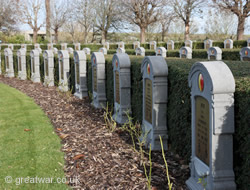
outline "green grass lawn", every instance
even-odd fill
[[[51,190],[56,189],[68,189],[67,185],[63,183],[57,183],[57,178],[64,178],[63,166],[64,164],[63,154],[60,150],[61,146],[59,137],[54,133],[53,128],[48,118],[39,107],[35,104],[33,100],[19,91],[4,84],[0,83],[0,189],[23,189],[27,190],[32,189],[39,189],[37,190],[47,189]],[[46,183],[39,182],[39,178],[54,178],[51,180]],[[5,179],[7,175],[13,178],[12,183],[6,183]],[[25,183],[24,178],[27,178]]]

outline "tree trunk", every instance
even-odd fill
[[[33,29],[33,43],[37,43],[37,30],[35,29]]]
[[[162,37],[162,42],[164,42],[165,38],[166,31],[165,30],[162,25],[162,35],[161,39]]]
[[[51,39],[50,40],[51,35],[51,31],[50,33],[51,25],[51,11],[50,4],[50,0],[45,0],[46,12],[46,38],[49,42]]]
[[[238,21],[237,36],[237,40],[243,40],[244,31],[245,23],[245,17],[241,16],[238,16]]]
[[[58,43],[58,29],[53,30],[55,31],[55,43]]]
[[[190,25],[189,21],[186,21],[185,24],[185,35],[184,33],[185,37],[184,39],[186,40],[190,40],[189,36],[190,32]]]
[[[145,43],[145,34],[146,28],[145,27],[141,27],[140,30],[140,43]]]

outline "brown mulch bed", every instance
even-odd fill
[[[94,109],[91,105],[88,99],[80,100],[76,98],[68,93],[59,92],[56,87],[45,87],[41,84],[35,84],[30,81],[22,81],[15,78],[5,78],[0,75],[0,82],[4,83],[21,91],[31,97],[44,111],[50,119],[55,131],[62,140],[62,151],[64,152],[65,164],[64,169],[67,179],[78,177],[80,183],[68,183],[73,189],[91,189],[95,190],[104,189],[147,189],[147,181],[144,172],[144,168],[140,164],[140,155],[133,150],[131,142],[130,136],[124,132],[119,132],[110,133],[105,124],[103,117],[103,110]],[[173,184],[173,189],[182,190],[186,190],[185,181],[188,179],[189,171],[187,163],[179,157],[168,151],[166,154],[170,175],[170,179]],[[152,152],[152,185],[153,189],[168,189],[165,167],[161,152]]]

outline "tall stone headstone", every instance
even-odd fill
[[[9,48],[5,48],[4,51],[5,61],[6,75],[4,76],[9,77],[14,77],[14,72],[13,57],[13,53],[11,49]]]
[[[165,47],[158,47],[156,50],[156,56],[161,56],[165,58],[167,55],[167,49],[166,51]]]
[[[84,51],[86,55],[90,55],[91,53],[91,52],[90,48],[83,48],[83,52]]]
[[[121,41],[122,42],[118,42],[118,48],[122,48],[125,49],[125,43]]]
[[[35,49],[30,52],[31,66],[31,81],[35,82],[36,83],[40,83],[40,54],[39,49]]]
[[[213,41],[209,39],[208,39],[204,41],[204,49],[208,49],[213,46]]]
[[[117,48],[116,53],[125,53],[126,52],[125,49],[121,48]]]
[[[53,52],[54,54],[58,54],[58,49],[54,47],[53,50]]]
[[[39,55],[40,54],[42,53],[42,49],[40,48],[40,44],[36,43],[35,45],[34,43],[34,49],[39,51]]]
[[[74,49],[70,47],[68,48],[67,49],[68,53],[71,55],[75,54],[74,53]]]
[[[139,41],[135,41],[134,43],[133,41],[133,49],[135,49],[136,50],[139,46],[140,48],[140,42]]]
[[[108,50],[109,50],[109,42],[106,42],[103,44],[105,46],[102,46]]]
[[[207,52],[208,56],[208,60],[215,60],[219,61],[222,60],[222,52],[221,48],[217,47],[210,47]]]
[[[26,49],[22,48],[17,51],[18,69],[18,78],[22,80],[26,80],[27,79],[26,64]]]
[[[53,48],[53,43],[48,43],[47,46],[47,50],[53,50],[54,46]]]
[[[74,46],[75,51],[80,51],[81,49],[81,44],[79,43],[75,43]]]
[[[100,48],[99,51],[100,52],[104,54],[105,55],[107,55],[107,49],[105,48]]]
[[[86,56],[85,52],[83,51],[75,51],[74,54],[75,72],[75,90],[76,88],[74,95],[79,98],[81,99],[88,96],[87,81]]]
[[[233,40],[229,39],[226,39],[224,42],[224,49],[233,49]]]
[[[103,53],[101,52],[94,52],[91,57],[92,69],[92,82],[93,100],[92,105],[96,108],[105,108],[106,106],[106,88],[105,81],[106,77],[105,72],[105,58]]]
[[[14,45],[12,44],[8,44],[8,48],[12,50],[13,52],[14,50]]]
[[[65,92],[69,90],[69,72],[70,68],[69,59],[69,54],[67,50],[61,50],[58,52],[58,56],[59,62],[58,60],[59,66],[59,90]]]
[[[181,49],[180,47],[179,54],[180,54],[180,58],[183,58],[192,59],[192,49],[189,47],[182,47]]]
[[[167,43],[167,50],[174,50],[174,41],[173,40],[169,40]]]
[[[140,140],[144,139],[147,147],[151,144],[152,150],[161,150],[161,145],[160,141],[159,136],[161,136],[163,141],[164,149],[167,149],[167,122],[166,118],[167,104],[167,96],[168,84],[167,80],[168,72],[168,67],[166,61],[163,57],[157,56],[148,56],[144,58],[142,63],[141,70],[143,77],[143,114],[142,127],[143,133]]]
[[[67,50],[67,43],[62,43],[61,46],[61,50]]]
[[[247,47],[250,47],[250,38],[248,38],[247,43]]]
[[[26,52],[27,50],[27,44],[21,44],[21,49],[25,49]]]
[[[116,122],[122,124],[126,123],[128,120],[128,115],[130,114],[131,110],[131,78],[130,69],[131,63],[128,54],[124,53],[118,53],[113,56],[112,63],[113,67],[114,85],[114,113],[113,117]]]
[[[190,167],[191,171],[191,177],[185,182],[190,190],[203,190],[204,188],[203,184],[205,184],[205,189],[208,190],[236,190],[236,186],[234,181],[233,160],[233,144],[234,122],[234,99],[235,83],[234,78],[229,68],[224,62],[218,61],[212,62],[199,62],[194,64],[189,74],[189,87],[191,87],[191,92],[192,132],[192,154]],[[200,179],[203,183],[198,183]]]
[[[143,47],[140,47],[136,48],[136,56],[145,56],[145,49]]]
[[[188,47],[192,49],[193,47],[193,42],[190,40],[186,40],[185,43],[185,47]]]
[[[250,47],[243,47],[240,52],[240,55],[241,61],[250,61]]]
[[[53,50],[45,50],[43,54],[44,62],[44,85],[47,86],[54,86],[54,55]]]
[[[157,42],[155,41],[150,41],[150,45],[149,43],[150,47],[150,50],[156,50],[157,46]]]

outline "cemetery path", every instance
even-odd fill
[[[62,93],[58,91],[56,87],[51,87],[47,88],[40,84],[36,84],[29,81],[22,81],[15,78],[4,78],[0,76],[0,82],[7,84],[21,91],[31,97],[44,111],[50,119],[55,131],[62,140],[62,150],[65,155],[65,163],[64,170],[68,181],[67,183],[75,189],[91,189],[95,190],[104,189],[147,189],[147,182],[144,173],[144,168],[140,164],[140,155],[135,152],[131,147],[129,135],[121,132],[110,133],[106,127],[103,117],[103,110],[94,109],[91,105],[88,99],[80,100],[67,93]],[[173,184],[173,189],[180,190],[186,190],[185,180],[187,180],[189,175],[189,171],[188,167],[182,159],[171,153],[167,153],[166,158],[168,163],[170,175],[170,179]],[[161,152],[154,152],[152,155],[153,166],[152,173],[152,185],[154,190],[168,189],[164,163]],[[70,178],[75,180],[69,180]]]

